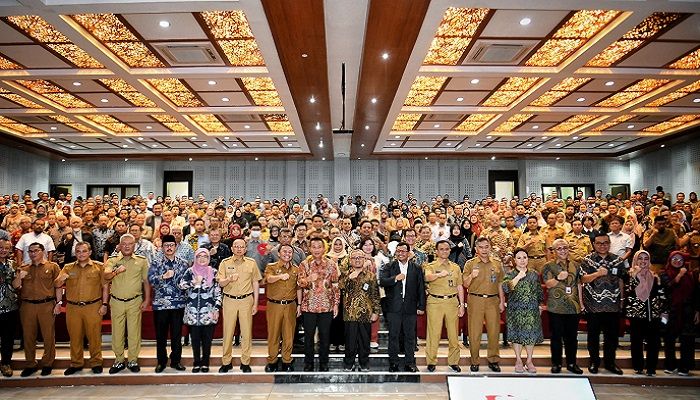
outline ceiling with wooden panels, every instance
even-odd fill
[[[359,0],[350,2],[342,0],[139,1],[13,0],[0,2],[0,130],[6,142],[32,146],[60,157],[246,157],[327,159],[335,157],[358,159],[409,157],[449,158],[545,155],[619,157],[676,137],[693,135],[700,124],[700,3],[673,1],[552,1]],[[344,102],[341,87],[341,66],[345,64]]]

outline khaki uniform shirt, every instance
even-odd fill
[[[589,236],[583,233],[576,235],[572,232],[570,232],[564,238],[569,244],[570,257],[572,261],[579,262],[586,256],[591,253],[593,249]]]
[[[20,290],[20,295],[21,299],[32,300],[43,300],[47,298],[55,297],[56,292],[53,282],[58,276],[60,272],[60,267],[56,263],[45,261],[39,265],[25,264],[20,267],[18,273],[23,270],[28,272],[27,276],[22,280],[22,286]]]
[[[543,257],[546,253],[546,239],[544,235],[539,231],[534,234],[529,231],[525,231],[520,237],[516,246],[517,247],[526,249],[528,256],[533,257]],[[531,240],[529,239],[533,239],[533,244],[526,248],[526,243]]]
[[[290,278],[285,281],[280,279],[273,283],[267,283],[266,290],[266,295],[268,299],[279,300],[291,300],[297,298],[297,291],[298,287],[297,283],[298,267],[292,264],[286,265],[281,261],[278,262],[267,264],[264,276],[266,281],[271,276],[288,273]]]
[[[484,295],[490,295],[499,294],[499,288],[504,278],[504,273],[500,263],[496,259],[490,258],[488,263],[483,262],[479,257],[475,257],[465,263],[463,274],[464,279],[471,274],[474,269],[478,269],[480,271],[478,276],[472,280],[468,289],[469,293]]]
[[[62,271],[69,275],[65,282],[66,299],[73,302],[87,302],[102,298],[102,286],[106,282],[103,276],[103,264],[99,262],[90,260],[85,267],[80,267],[77,261],[66,265]]]
[[[145,256],[134,255],[129,257],[121,255],[110,257],[104,265],[105,272],[108,273],[119,268],[122,264],[126,267],[126,271],[115,276],[111,281],[111,288],[110,293],[114,296],[123,299],[129,299],[142,294],[144,281],[147,281],[148,273],[148,262]]]
[[[253,292],[253,281],[260,281],[262,277],[255,260],[251,258],[243,256],[242,258],[237,260],[233,257],[222,260],[219,266],[218,275],[219,280],[227,279],[234,274],[238,274],[238,278],[235,282],[231,282],[222,288],[224,294],[231,296],[242,296]]]
[[[560,227],[556,227],[552,228],[548,225],[540,229],[542,233],[545,237],[546,248],[550,248],[555,239],[563,239],[566,234],[565,230]]]
[[[458,265],[450,261],[441,262],[440,259],[432,262],[425,264],[424,269],[425,276],[441,272],[443,270],[448,270],[448,276],[438,278],[430,282],[426,281],[429,286],[429,293],[441,296],[457,294],[458,292],[458,287],[463,284],[462,275]]]

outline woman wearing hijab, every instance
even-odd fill
[[[675,251],[670,254],[665,270],[662,275],[661,279],[666,289],[669,302],[669,311],[668,322],[664,339],[665,351],[665,374],[677,374],[681,376],[688,376],[694,365],[694,344],[697,327],[700,322],[700,305],[698,299],[698,282],[697,275],[688,268],[688,255],[679,251]],[[680,341],[680,362],[677,361],[675,349],[676,341]]]
[[[655,376],[660,344],[661,318],[666,311],[666,301],[665,290],[658,275],[654,274],[650,269],[650,256],[647,251],[641,250],[634,254],[629,274],[630,278],[626,286],[625,313],[630,322],[630,330],[631,352],[633,367],[636,374],[645,374],[645,361],[643,347],[645,341],[647,345],[646,368],[646,375]]]
[[[221,289],[216,281],[216,270],[209,265],[210,259],[209,250],[200,247],[195,253],[194,264],[185,273],[179,284],[180,288],[186,291],[187,299],[183,321],[189,328],[192,340],[193,364],[192,373],[209,372],[209,363],[214,329],[219,317],[222,301]]]
[[[473,251],[475,244],[475,240],[479,237],[472,229],[472,224],[469,219],[465,219],[461,225],[461,230],[463,235],[465,239],[469,244],[471,250]]]
[[[459,225],[453,224],[450,228],[450,236],[449,240],[452,244],[449,260],[455,263],[462,268],[467,260],[469,260],[472,256],[470,243],[465,237],[462,230]]]
[[[241,230],[247,227],[248,222],[243,216],[242,210],[239,208],[234,211],[234,212],[232,217],[230,226],[237,224]]]
[[[349,267],[349,260],[347,251],[348,245],[342,237],[336,237],[332,242],[329,250],[326,255],[337,264],[339,275],[347,271]],[[335,352],[344,352],[345,339],[344,334],[344,324],[342,312],[339,312],[337,316],[332,320],[331,325],[330,343]],[[344,294],[342,288],[341,290],[340,301],[338,309],[342,311]]]
[[[153,244],[157,249],[161,249],[162,245],[162,237],[165,235],[169,235],[171,234],[171,230],[170,226],[167,222],[163,222],[159,225],[158,230],[159,231],[154,234]]]

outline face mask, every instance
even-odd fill
[[[261,231],[251,231],[251,237],[255,238],[259,238],[261,234]]]
[[[333,214],[329,214],[329,218],[334,220],[338,218],[339,215],[335,213],[331,213]]]
[[[506,226],[506,222],[504,221],[503,220],[500,224],[501,228],[505,228]]]

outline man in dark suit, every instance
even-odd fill
[[[418,372],[414,354],[416,342],[416,317],[424,313],[426,301],[423,272],[413,261],[409,261],[409,245],[403,241],[397,245],[395,253],[395,260],[381,270],[380,284],[385,290],[385,311],[389,327],[389,348],[390,372],[398,372],[399,336],[403,333],[405,352],[405,372]]]
[[[145,223],[152,228],[153,233],[153,237],[147,239],[151,240],[155,237],[159,237],[158,229],[160,225],[163,221],[162,215],[163,209],[162,205],[158,203],[153,205],[153,213],[147,216]]]

